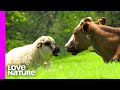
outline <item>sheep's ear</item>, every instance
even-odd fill
[[[86,32],[90,32],[89,24],[87,23],[85,23],[82,28],[82,30]]]
[[[42,41],[37,44],[37,48],[38,48],[42,47],[43,43]]]

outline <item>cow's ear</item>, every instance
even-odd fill
[[[105,25],[107,20],[106,19],[105,17],[102,17],[98,19],[96,23],[99,25]]]
[[[86,32],[89,32],[90,30],[88,22],[87,24],[86,22],[83,26],[82,30]]]
[[[43,46],[43,42],[42,41],[38,43],[37,44],[37,48],[39,48]]]

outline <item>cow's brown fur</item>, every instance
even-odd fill
[[[94,48],[97,53],[103,58],[105,62],[109,62],[110,60],[112,61],[116,61],[120,60],[120,28],[118,28],[102,25],[98,25],[93,22],[85,22],[82,26],[81,25],[77,31],[78,32],[82,32],[83,29],[89,36],[90,40],[90,41]]]

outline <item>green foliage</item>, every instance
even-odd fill
[[[19,11],[8,11],[7,13],[6,22],[7,28],[11,26],[11,27],[15,25],[19,25],[27,20],[27,17],[25,17],[25,12]]]
[[[38,38],[43,35],[48,35],[49,33],[49,28],[52,24],[55,18],[57,13],[54,11],[8,11],[7,14],[7,18],[6,22],[7,28],[6,37],[7,35],[7,42],[6,40],[7,45],[6,52],[7,52],[11,49],[15,47],[21,46],[26,44],[30,44],[32,43]],[[12,44],[14,40],[14,45],[9,43],[10,41]],[[17,44],[18,41],[20,41],[19,43],[21,44]],[[9,44],[11,45],[8,45]]]
[[[6,21],[7,29],[6,35],[7,33],[7,42],[6,40],[7,46],[6,50],[7,52],[11,49],[15,47],[24,45],[32,43],[39,37],[43,35],[48,35],[52,36],[61,48],[61,53],[66,54],[66,50],[65,50],[64,46],[67,42],[71,36],[74,29],[79,23],[82,18],[90,16],[91,18],[92,16],[93,21],[95,21],[99,18],[102,17],[106,17],[107,19],[107,25],[118,27],[119,27],[120,23],[119,21],[120,19],[120,12],[118,11],[7,11],[7,17]],[[13,44],[10,44],[10,42],[13,43],[14,40],[14,46]],[[18,45],[17,42],[20,41],[20,42]],[[7,45],[9,44],[11,45]],[[9,48],[7,47],[9,46]]]

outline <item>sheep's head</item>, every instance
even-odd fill
[[[51,50],[54,56],[58,56],[58,54],[60,51],[60,50],[59,46],[55,43],[54,39],[50,36],[42,36],[36,40],[33,44],[35,44],[37,48],[38,49],[42,49],[44,53],[45,51],[47,55],[48,50],[49,51],[51,52]],[[46,51],[47,49],[47,53]]]

